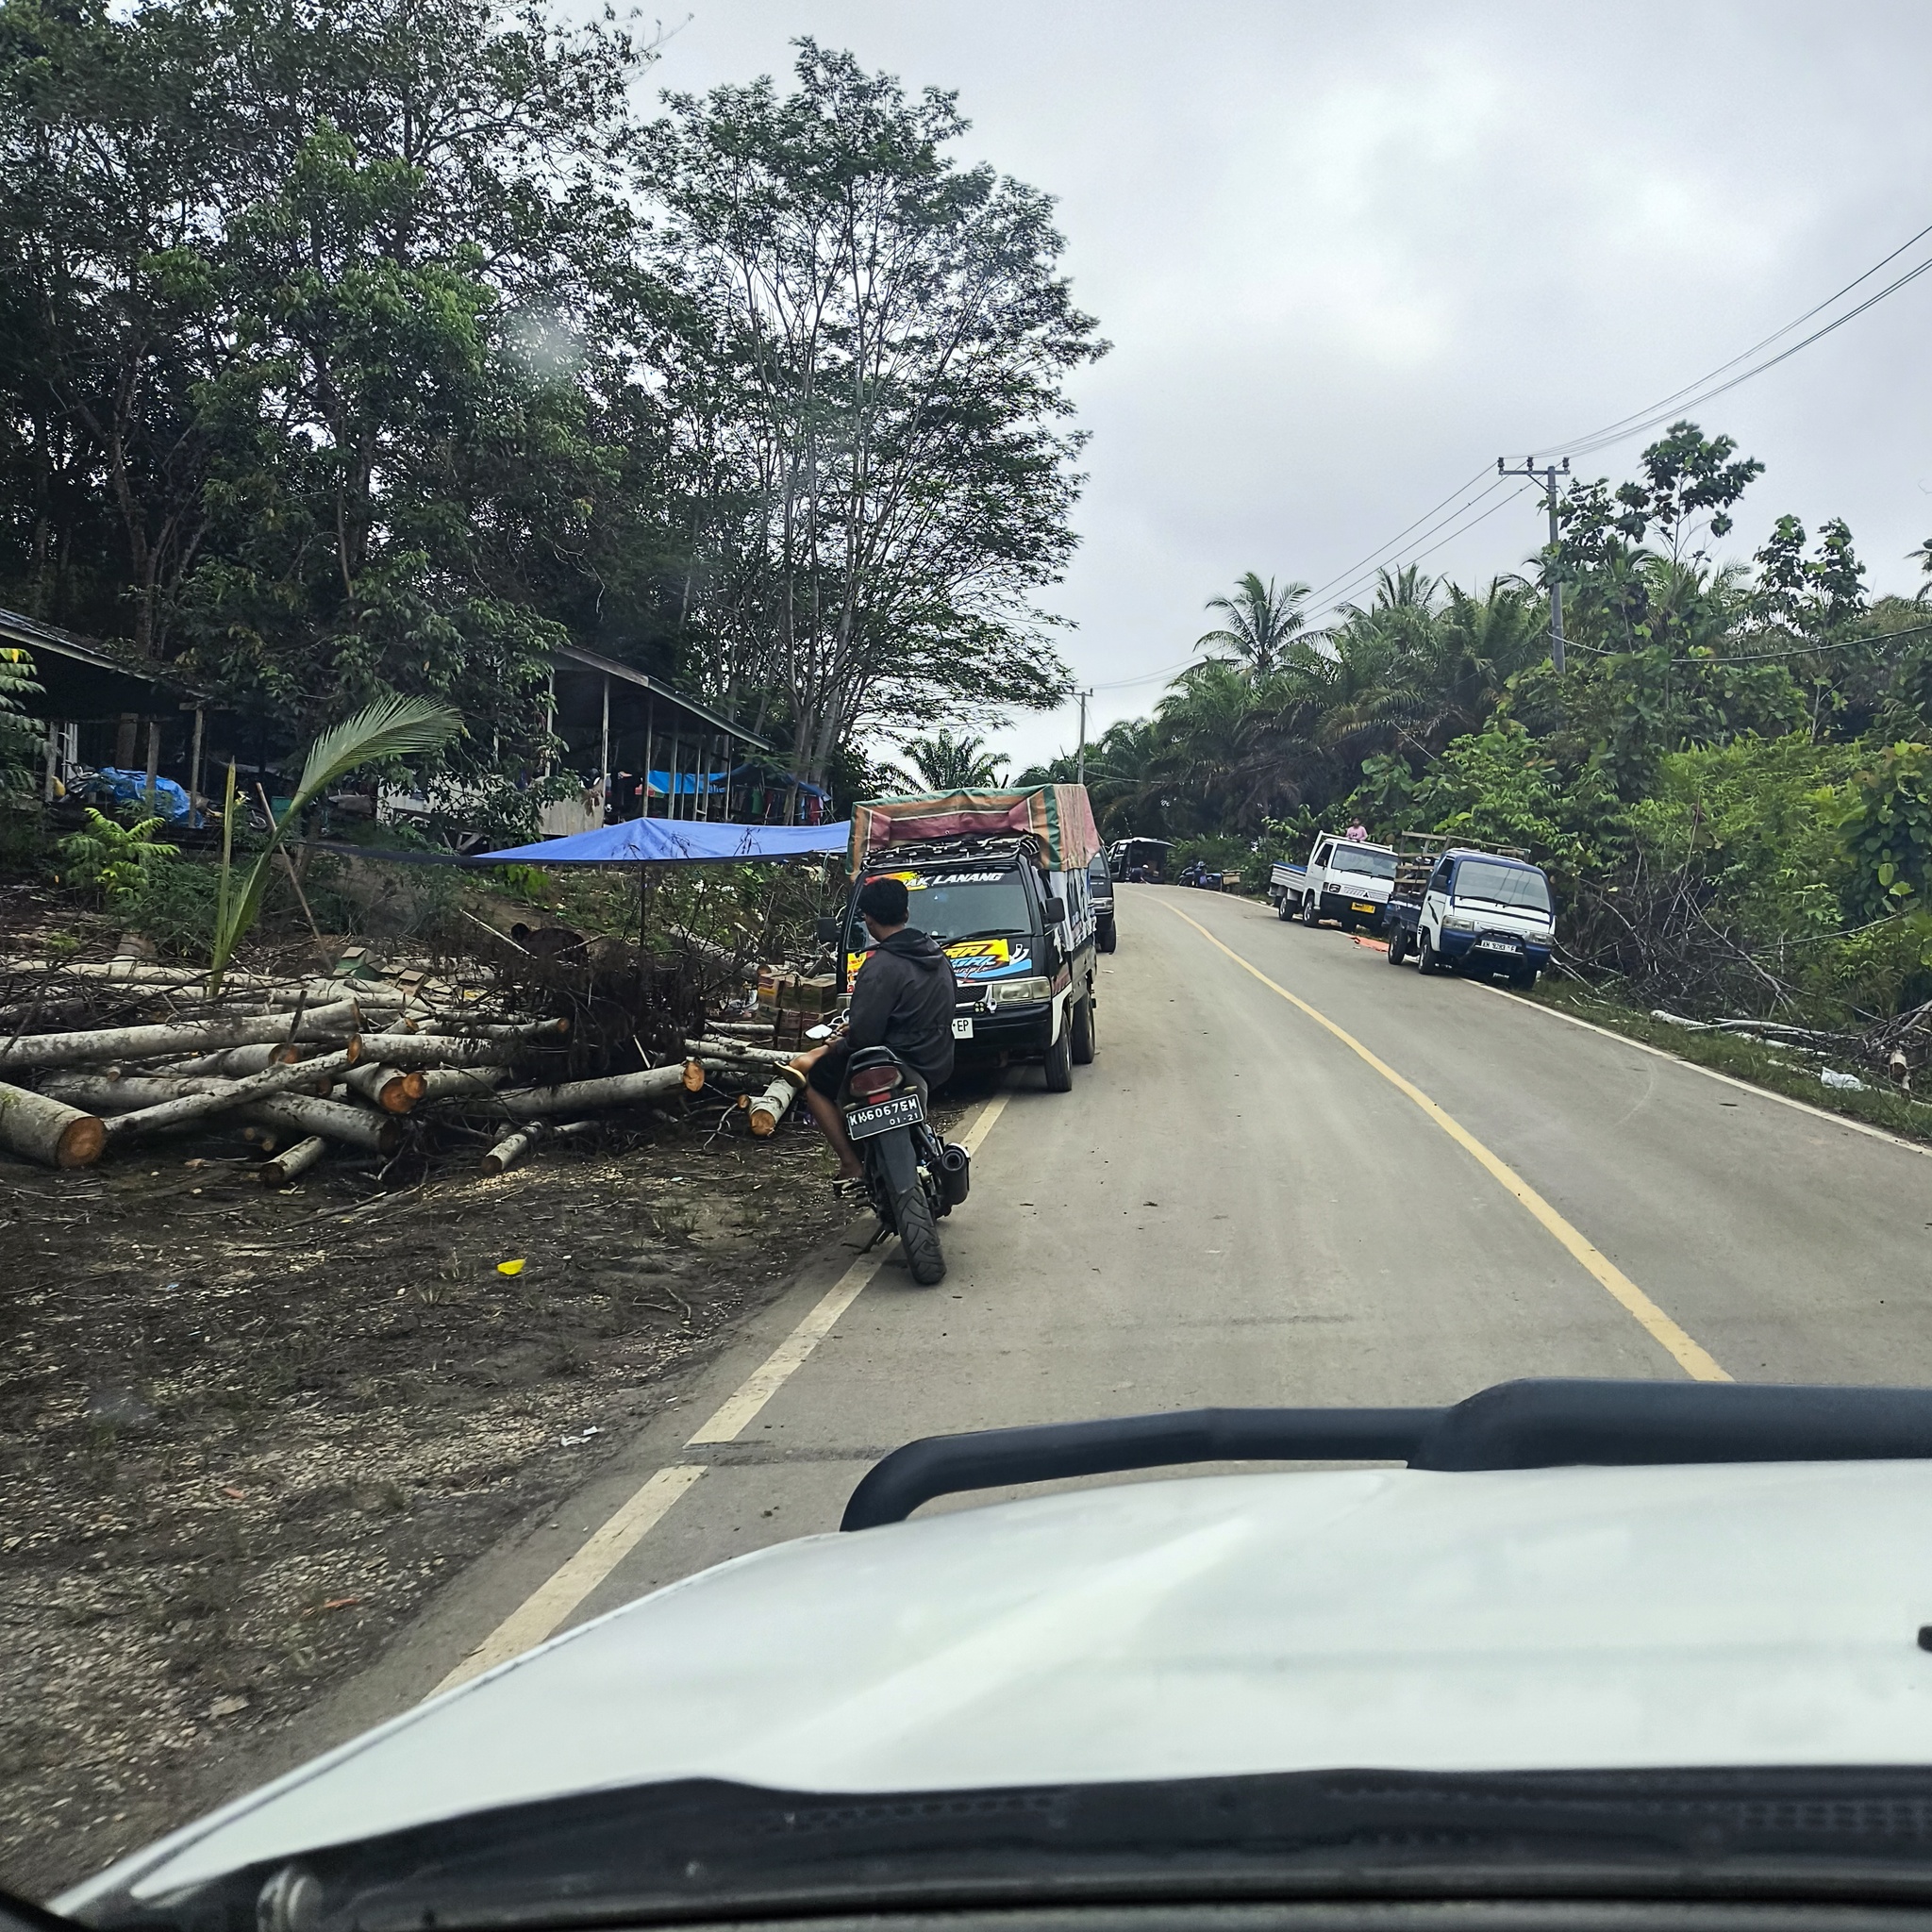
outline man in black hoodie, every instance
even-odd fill
[[[909,895],[902,878],[881,877],[869,880],[858,891],[857,906],[875,943],[855,977],[845,1032],[811,1058],[806,1100],[839,1158],[839,1180],[857,1179],[864,1169],[846,1133],[838,1098],[853,1051],[886,1044],[933,1087],[949,1077],[954,1062],[952,1025],[957,991],[950,960],[933,937],[908,925]]]

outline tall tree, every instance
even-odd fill
[[[1221,613],[1224,623],[1196,639],[1196,649],[1217,644],[1228,647],[1252,678],[1264,678],[1276,669],[1290,642],[1306,632],[1306,617],[1302,608],[1310,593],[1310,586],[1295,581],[1277,588],[1272,577],[1264,584],[1257,573],[1247,571],[1238,580],[1235,594],[1209,598],[1206,608]]]
[[[911,740],[903,748],[909,766],[888,767],[890,776],[914,790],[924,789],[932,791],[997,788],[1003,784],[1007,759],[1003,755],[987,750],[981,738],[966,735],[957,738],[942,728],[929,737]]]
[[[1059,575],[1074,541],[1069,517],[1077,484],[1065,376],[1103,351],[1092,323],[1071,304],[1048,197],[983,168],[959,169],[943,151],[967,129],[952,95],[932,90],[909,101],[897,82],[802,40],[791,94],[767,81],[670,99],[670,115],[652,133],[641,182],[667,212],[655,259],[701,316],[709,345],[671,385],[681,429],[712,499],[738,511],[702,593],[700,618],[719,634],[735,682],[770,685],[790,718],[794,770],[817,779],[842,741],[874,725],[980,719],[1013,707],[1052,708],[1070,684],[1032,594]]]

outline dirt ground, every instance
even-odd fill
[[[0,1158],[0,1887],[40,1899],[227,1796],[235,1755],[371,1659],[445,1582],[521,1517],[588,1477],[605,1449],[677,1391],[741,1315],[769,1300],[797,1260],[852,1217],[823,1184],[830,1160],[808,1123],[789,1121],[771,1142],[711,1133],[716,1107],[589,1145],[559,1146],[494,1181],[449,1166],[408,1192],[378,1192],[374,1168],[326,1167],[279,1193],[260,1188],[238,1137],[176,1140],[79,1174],[58,1174]]]

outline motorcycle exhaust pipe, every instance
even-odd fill
[[[938,1163],[938,1177],[941,1197],[949,1208],[958,1207],[967,1199],[970,1190],[970,1153],[958,1143],[946,1143],[941,1147]]]

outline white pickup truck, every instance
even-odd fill
[[[1346,927],[1381,930],[1395,873],[1395,854],[1391,847],[1325,834],[1319,837],[1305,866],[1276,862],[1271,873],[1269,896],[1282,921],[1297,918],[1312,928],[1324,919],[1337,920]]]

